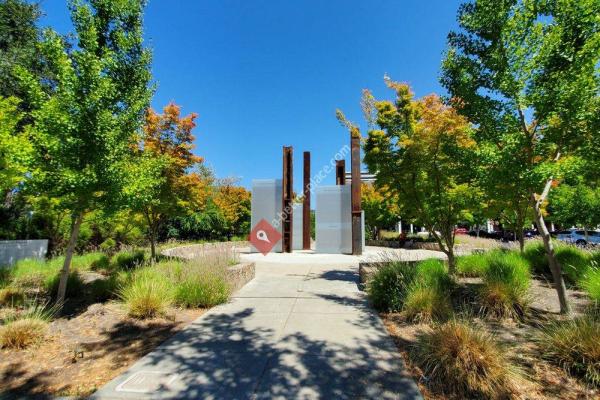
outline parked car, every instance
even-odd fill
[[[454,231],[455,234],[467,234],[469,233],[467,229],[466,228],[462,228],[458,227],[460,228],[455,228]]]
[[[572,243],[582,246],[589,244],[600,244],[600,231],[588,231],[586,236],[586,231],[579,229],[571,229],[557,232],[557,239],[565,242]]]

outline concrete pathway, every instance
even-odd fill
[[[212,309],[93,395],[94,399],[302,399],[422,399],[417,387],[405,370],[403,362],[377,314],[368,306],[365,296],[358,288],[358,259],[354,257],[297,253],[292,255],[248,255],[243,258],[257,260],[256,278],[239,291],[230,302]]]

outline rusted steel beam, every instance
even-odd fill
[[[292,253],[293,211],[292,205],[293,203],[293,148],[290,146],[283,146],[283,176],[282,183],[283,187],[282,200],[283,204],[282,205],[283,216],[282,225],[282,252],[287,253]]]
[[[346,184],[345,171],[345,160],[336,160],[336,185],[344,185]]]
[[[352,255],[362,255],[362,233],[361,192],[361,176],[360,171],[361,167],[360,150],[360,136],[352,131],[351,136],[351,198],[352,220]]]
[[[306,151],[303,154],[303,215],[302,222],[303,220],[302,230],[303,238],[302,236],[303,250],[310,250],[311,241],[310,230],[311,226],[310,213],[310,199],[311,195],[310,184],[310,152]]]

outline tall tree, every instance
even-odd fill
[[[243,187],[234,185],[233,180],[227,179],[219,183],[216,194],[214,196],[214,203],[221,211],[227,223],[227,229],[231,235],[241,235],[249,233],[250,219],[251,193]]]
[[[364,146],[365,156],[364,160],[370,171],[377,171],[375,185],[380,188],[387,188],[389,194],[397,198],[401,215],[412,215],[425,226],[438,243],[441,249],[448,257],[450,273],[455,273],[456,265],[454,253],[455,227],[458,222],[465,220],[476,199],[477,190],[471,185],[473,178],[474,148],[475,144],[471,137],[471,127],[465,118],[457,114],[454,109],[443,104],[438,96],[430,95],[416,100],[408,85],[386,79],[386,85],[397,93],[395,101],[374,101],[373,119],[379,129],[370,129]],[[342,114],[337,113],[342,120]]]
[[[581,145],[596,133],[592,124],[598,113],[600,38],[600,3],[596,0],[477,0],[461,5],[457,19],[462,30],[448,34],[449,49],[443,63],[442,84],[448,89],[455,107],[478,127],[477,141],[500,153],[500,159],[519,161],[510,164],[518,174],[496,174],[499,180],[515,194],[525,189],[535,216],[535,221],[543,240],[563,313],[569,313],[569,308],[561,267],[556,258],[552,242],[544,220],[544,207],[554,179],[559,177]]]
[[[156,241],[160,228],[166,217],[172,217],[199,210],[208,195],[208,184],[195,169],[202,163],[202,158],[192,153],[194,137],[192,133],[197,115],[193,113],[182,118],[180,107],[170,102],[163,110],[163,114],[159,114],[150,108],[147,113],[142,140],[129,170],[129,181],[126,190],[131,206],[146,217],[152,260],[156,259]]]
[[[142,121],[151,93],[149,87],[151,54],[143,45],[142,32],[143,0],[124,0],[117,2],[110,0],[72,0],[70,4],[71,16],[76,33],[77,43],[72,47],[54,31],[46,30],[38,50],[54,77],[49,94],[44,89],[44,82],[26,68],[18,67],[20,82],[25,86],[33,109],[31,113],[34,123],[31,133],[35,158],[29,183],[33,189],[59,199],[71,213],[71,231],[57,294],[57,302],[61,303],[64,299],[71,260],[81,225],[86,212],[94,209],[114,207],[120,197],[123,181],[123,167]]]

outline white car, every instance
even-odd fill
[[[557,232],[557,239],[565,242],[572,243],[583,246],[589,244],[600,244],[600,231],[593,231],[591,230],[587,232],[587,236],[584,230],[576,229],[572,229],[568,230]]]

